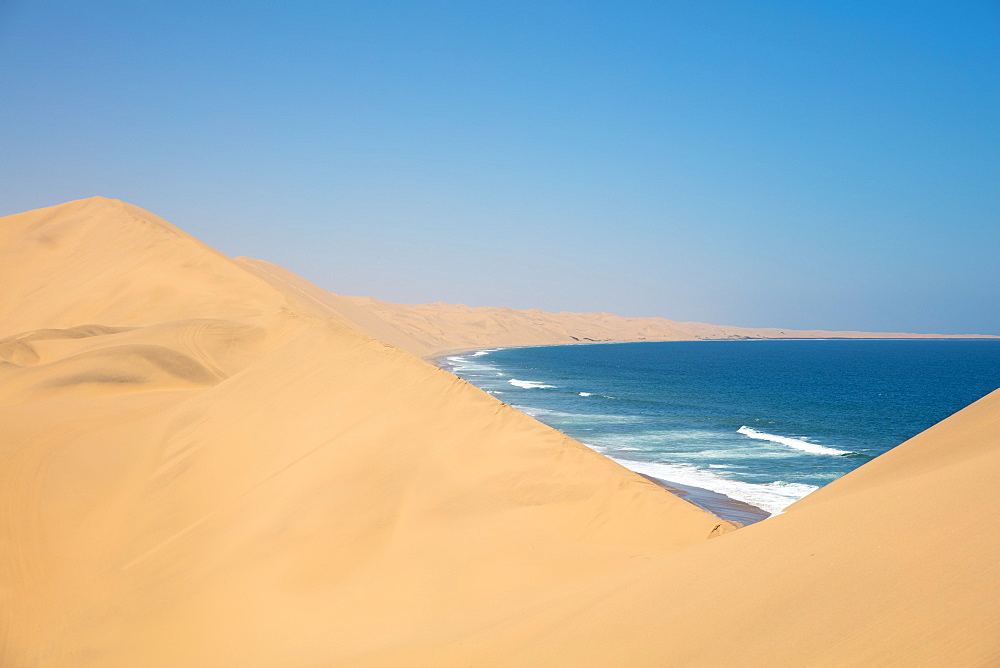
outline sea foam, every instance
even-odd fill
[[[853,454],[852,451],[838,449],[828,447],[798,439],[771,434],[759,431],[744,425],[739,428],[736,432],[753,439],[769,441],[802,451],[814,454],[829,455],[842,455]]]
[[[513,408],[558,429],[565,428],[567,419],[575,423],[597,424],[608,423],[632,423],[641,421],[643,418],[636,416],[612,414],[570,413],[540,407],[517,404],[512,404]]]
[[[811,485],[779,481],[763,484],[754,484],[725,478],[705,469],[686,464],[671,464],[620,459],[612,457],[613,460],[635,472],[666,481],[706,489],[749,504],[773,514],[779,514],[789,505],[818,488]]]

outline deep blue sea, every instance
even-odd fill
[[[864,464],[1000,386],[1000,340],[846,340],[772,341],[709,341],[583,345],[486,350],[442,359],[454,373],[516,408],[569,435],[639,473],[687,486],[714,491],[774,513],[801,497]]]

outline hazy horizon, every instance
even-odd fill
[[[332,292],[406,303],[444,302],[582,312],[597,311],[751,327],[958,334],[1000,334],[1000,21],[1000,7],[995,2],[737,3],[508,2],[496,6],[465,2],[203,3],[39,2],[0,5],[0,80],[4,89],[0,216],[99,194],[146,208],[229,255],[246,255],[278,263]]]

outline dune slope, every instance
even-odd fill
[[[632,565],[696,545],[733,528],[458,379],[366,332],[363,313],[346,314],[318,290],[293,276],[233,261],[142,209],[113,200],[94,198],[0,219],[0,493],[0,665],[321,665],[359,662],[400,647],[448,644],[496,623],[540,609]]]
[[[606,583],[562,600],[552,606],[486,630],[457,645],[440,645],[406,659],[434,665],[483,665],[482,657],[505,657],[491,665],[568,665],[915,666],[998,665],[1000,654],[1000,538],[991,528],[1000,512],[996,482],[1000,474],[1000,390],[996,391],[895,449],[789,507],[786,513],[704,544],[610,575]],[[402,656],[393,653],[373,660],[395,662]]]

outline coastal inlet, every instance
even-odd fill
[[[1000,386],[1000,341],[890,340],[636,342],[632,343],[494,349],[447,357],[438,361],[476,386],[641,474],[669,483],[692,501],[726,518],[729,511],[725,499],[740,501],[772,514],[913,436]]]

